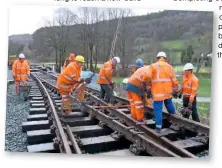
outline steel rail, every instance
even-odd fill
[[[50,109],[51,107],[51,111],[54,117],[53,117],[55,121],[56,127],[58,131],[59,135],[58,135],[61,139],[65,152],[65,153],[70,154],[72,153],[71,148],[70,148],[68,140],[67,141],[66,136],[63,128],[58,116],[52,100],[47,90],[43,84],[40,80],[36,75],[32,74],[32,75],[36,80],[40,86],[43,90],[44,94],[45,94],[47,99],[49,103]]]
[[[144,147],[147,152],[155,156],[175,157],[181,158],[180,157],[182,156],[180,156],[168,149],[162,146],[155,142],[155,139],[151,139],[147,138],[144,134],[144,132],[137,132],[133,130],[131,126],[126,126],[122,124],[115,119],[109,116],[108,116],[101,112],[97,109],[95,109],[86,104],[82,104],[86,110],[89,114],[93,113],[94,116],[99,120],[105,122],[108,126],[114,130],[119,132],[123,134],[128,140],[136,144],[138,144],[142,147]],[[80,151],[76,142],[73,138],[73,141],[71,138],[72,143],[77,145],[73,145],[76,151]],[[44,79],[40,79],[45,83],[46,83],[51,87],[55,89],[55,86],[54,86],[45,80]],[[71,96],[72,99],[76,101],[78,100],[73,96]],[[69,133],[70,135],[70,131],[68,127],[67,130]],[[125,119],[126,116],[121,116]],[[89,96],[96,97],[92,95],[91,95]]]

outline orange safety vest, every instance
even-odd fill
[[[56,88],[64,92],[71,92],[72,90],[72,88],[80,79],[82,69],[78,66],[76,62],[73,62],[69,64],[62,73],[58,76]]]
[[[22,61],[18,59],[13,63],[12,70],[13,76],[15,76],[15,80],[20,81],[27,81],[27,76],[30,75],[30,68],[28,63],[27,60],[24,60],[22,63]]]
[[[112,80],[112,76],[113,70],[112,61],[110,60],[109,62],[108,60],[100,70],[97,82],[99,84],[110,84],[110,83]]]
[[[189,99],[190,103],[193,103],[194,99],[194,98],[197,94],[197,91],[199,86],[199,82],[198,78],[193,74],[195,73],[191,73],[191,74],[186,75],[188,76],[184,75],[183,74],[183,79],[182,84],[181,91],[185,97],[189,97],[190,101]]]
[[[146,80],[151,79],[152,91],[152,95],[153,101],[162,101],[166,99],[172,98],[172,91],[178,91],[178,81],[176,78],[175,73],[172,66],[171,65],[167,63],[165,59],[161,58],[155,63],[150,65],[148,69],[149,73],[145,73],[149,75],[145,75],[144,80]]]
[[[128,78],[128,83],[130,83],[140,88],[142,88],[142,82],[146,82],[142,80],[144,79],[143,78],[146,74],[149,75],[146,73],[149,73],[148,68],[150,66],[143,66],[145,67],[138,68],[130,78]],[[147,82],[147,86],[148,85],[150,86],[151,84],[149,80],[147,80],[146,84]]]

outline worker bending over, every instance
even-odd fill
[[[57,84],[56,87],[60,93],[62,97],[62,101],[65,112],[67,114],[72,112],[72,106],[71,108],[72,102],[70,96],[73,90],[72,90],[74,85],[84,82],[89,83],[91,82],[91,79],[89,78],[84,79],[80,78],[83,64],[84,64],[84,57],[80,55],[78,55],[75,59],[75,61],[69,64],[62,73],[58,76],[57,80]]]
[[[155,119],[156,128],[156,132],[160,133],[162,126],[162,115],[163,101],[165,105],[167,110],[170,114],[175,114],[176,112],[175,108],[172,101],[172,94],[177,95],[178,93],[178,81],[177,81],[173,67],[169,64],[167,63],[166,58],[166,54],[163,52],[159,52],[156,57],[157,61],[157,62],[150,65],[147,69],[148,72],[146,74],[144,80],[151,80],[151,85],[152,85],[151,89],[152,93],[153,104]]]
[[[106,100],[104,100],[108,103],[113,103],[113,96],[114,82],[112,80],[113,71],[116,67],[116,65],[120,63],[120,58],[118,57],[113,57],[112,59],[106,62],[100,70],[97,82],[100,86],[101,87],[100,94],[100,98],[103,100],[106,94]]]
[[[128,80],[126,88],[127,94],[130,104],[131,117],[140,122],[143,122],[141,121],[145,120],[144,115],[144,110],[145,106],[148,106],[149,104],[146,93],[148,86],[152,85],[148,79],[145,84],[145,82],[143,79],[145,75],[149,75],[147,74],[148,66],[146,66],[136,70],[134,73]]]
[[[23,85],[27,84],[28,77],[30,76],[30,68],[28,63],[26,59],[25,60],[25,56],[22,52],[20,55],[19,53],[19,57],[13,64],[12,69],[13,77],[15,81],[15,85],[16,93],[19,93],[19,85],[21,84],[25,84]]]
[[[201,122],[200,121],[197,110],[196,104],[196,100],[197,92],[199,85],[199,81],[198,79],[193,72],[194,67],[193,66],[191,63],[187,63],[184,67],[184,70],[183,79],[179,95],[179,97],[180,99],[183,93],[183,107],[188,107],[192,112],[192,119],[197,122]],[[186,118],[189,118],[190,115],[187,115]]]
[[[68,65],[70,63],[75,61],[75,54],[73,53],[72,52],[69,56],[69,58],[65,60],[64,64],[62,68],[63,71]]]

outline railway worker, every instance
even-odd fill
[[[188,107],[191,111],[192,109],[192,119],[197,122],[201,122],[200,121],[197,110],[196,104],[196,100],[197,92],[199,85],[199,80],[195,75],[193,72],[194,67],[193,66],[191,63],[186,63],[183,69],[184,70],[183,79],[179,95],[179,98],[181,98],[183,93],[183,107]],[[190,114],[189,116],[188,114],[186,118],[189,118]]]
[[[62,68],[63,71],[65,68],[66,66],[67,68],[68,64],[75,61],[75,54],[74,53],[70,53],[69,58],[65,60],[64,64]]]
[[[84,79],[80,78],[83,64],[84,64],[84,57],[80,55],[79,55],[75,57],[75,61],[69,64],[62,73],[58,76],[57,80],[57,84],[56,87],[60,93],[62,97],[62,101],[64,109],[65,109],[65,113],[68,114],[72,112],[72,106],[71,108],[72,102],[72,101],[70,98],[70,94],[71,94],[73,90],[73,86],[79,83],[86,82],[86,83],[90,83],[92,79],[88,78]]]
[[[143,79],[144,75],[148,72],[148,66],[143,66],[145,67],[138,68],[130,78],[128,78],[128,80],[126,88],[127,94],[130,104],[131,117],[138,121],[139,122],[143,122],[145,119],[144,115],[145,105],[148,106],[149,104],[146,92],[148,92],[148,89],[149,91],[151,87],[151,83],[149,80],[145,81]]]
[[[170,114],[175,114],[176,112],[175,108],[172,101],[172,95],[175,96],[178,94],[178,81],[176,78],[175,73],[173,67],[169,64],[167,63],[166,56],[165,52],[159,52],[156,57],[157,62],[152,64],[147,68],[148,73],[146,73],[145,78],[142,80],[151,80],[151,83],[152,87],[151,87],[153,103],[154,112],[156,128],[156,132],[160,133],[162,126],[162,115],[163,101],[165,105],[167,110]]]
[[[137,59],[136,62],[136,67],[132,69],[131,74],[131,75],[139,68],[140,68],[144,66],[143,63],[142,59]]]
[[[106,100],[104,100],[108,103],[113,103],[113,94],[114,94],[113,90],[114,86],[114,82],[112,80],[112,75],[113,71],[116,67],[116,65],[120,63],[120,58],[118,57],[113,57],[112,59],[104,63],[103,67],[100,70],[97,82],[100,86],[101,87],[100,94],[100,98],[103,100],[106,94]]]
[[[20,92],[19,91],[19,84],[27,84],[27,81],[30,75],[30,68],[28,63],[26,59],[25,60],[25,55],[22,53],[20,53],[18,58],[13,64],[12,69],[13,77],[15,81],[15,85],[16,93]]]

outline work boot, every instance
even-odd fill
[[[161,132],[161,128],[155,128],[156,133],[160,134]]]

